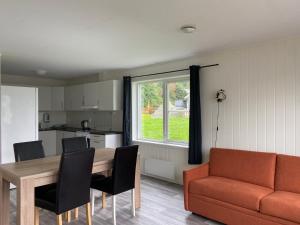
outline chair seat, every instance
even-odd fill
[[[258,211],[260,204],[260,200],[264,197],[273,192],[273,190],[268,188],[248,183],[230,179],[227,178],[210,176],[209,177],[197,180],[191,181],[189,185],[189,192],[191,193],[200,195],[229,203],[238,206],[252,210]]]
[[[100,177],[96,176],[98,177],[93,178],[91,184],[91,188],[94,189],[107,193],[111,194],[115,194],[113,192],[113,186],[112,177],[106,177],[104,176]]]
[[[92,181],[95,180],[100,179],[104,179],[107,177],[101,174],[95,173],[97,174],[92,174]]]
[[[56,210],[56,184],[49,184],[51,185],[47,185],[35,188],[35,206],[46,209],[50,211],[55,212]]]
[[[261,213],[268,215],[273,216],[292,221],[298,223],[300,223],[300,194],[289,192],[279,191],[277,191],[267,196],[261,200],[261,210],[260,208]]]

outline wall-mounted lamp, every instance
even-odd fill
[[[219,119],[220,107],[220,103],[224,101],[225,99],[226,101],[226,97],[225,90],[221,89],[217,91],[216,95],[216,99],[218,104],[217,109],[217,124],[216,128],[215,141],[215,148],[217,145],[218,136],[219,126]]]
[[[217,91],[216,96],[217,101],[220,102],[224,101],[226,98],[225,90],[221,89]]]

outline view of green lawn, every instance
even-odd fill
[[[170,116],[169,119],[169,128],[168,126],[169,134],[169,140],[171,141],[182,142],[188,142],[189,136],[189,119],[188,117],[178,116]],[[145,114],[145,112],[142,116],[142,134],[144,139],[155,140],[163,140],[163,118],[156,118],[151,116],[151,114]]]

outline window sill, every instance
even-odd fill
[[[159,142],[144,140],[134,140],[132,141],[136,143],[147,144],[152,144],[165,147],[167,146],[168,147],[174,147],[182,149],[188,150],[188,145],[183,144],[171,143],[167,143]]]

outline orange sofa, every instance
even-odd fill
[[[300,224],[300,157],[289,156],[272,153],[267,153],[215,148],[212,148],[210,154],[210,162],[184,172],[184,197],[185,209],[199,215],[230,225],[293,225]]]

